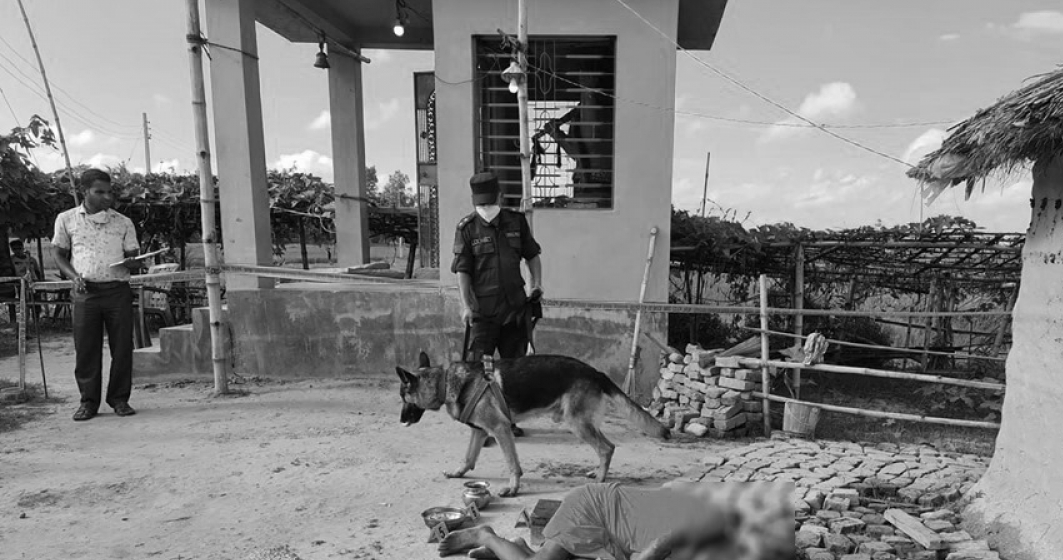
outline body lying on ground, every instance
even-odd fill
[[[795,557],[793,509],[792,504],[793,485],[768,483],[696,483],[667,485],[658,489],[595,483],[584,486],[569,493],[542,533],[546,543],[536,552],[522,540],[511,541],[498,537],[489,526],[453,532],[440,544],[440,556],[470,551],[470,557],[507,560],[790,560]]]

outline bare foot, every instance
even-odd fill
[[[478,527],[469,529],[455,531],[447,535],[439,545],[438,549],[441,557],[447,556],[464,552],[481,546],[482,538],[494,534],[493,530],[489,527]]]
[[[468,556],[470,558],[488,560],[494,560],[498,558],[491,550],[486,547],[480,547],[469,551]]]

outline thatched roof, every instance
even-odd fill
[[[968,197],[977,182],[996,172],[1006,174],[1040,159],[1048,159],[1063,154],[1063,66],[1055,71],[1036,77],[1036,81],[1001,98],[996,104],[980,110],[976,115],[952,127],[941,148],[929,154],[915,167],[908,172],[908,176],[917,179],[938,191],[965,182]]]

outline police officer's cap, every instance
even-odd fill
[[[497,202],[500,189],[497,177],[493,173],[487,172],[475,174],[470,180],[470,185],[472,192],[473,205],[481,205],[494,204]]]

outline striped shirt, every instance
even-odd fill
[[[71,264],[76,272],[88,281],[100,282],[115,281],[129,281],[130,271],[124,266],[109,266],[125,259],[125,253],[139,251],[139,245],[134,225],[129,218],[111,209],[91,214],[87,212],[82,204],[75,208],[63,212],[56,218],[54,235],[52,241],[53,245],[71,252]]]

